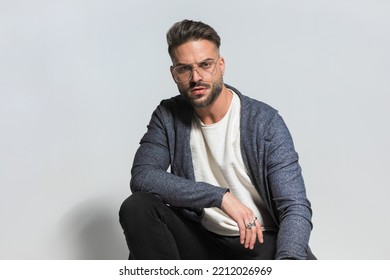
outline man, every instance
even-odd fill
[[[170,69],[173,79],[177,85],[180,95],[161,102],[153,114],[146,133],[142,138],[134,159],[131,182],[132,195],[121,205],[120,218],[130,252],[130,259],[314,259],[308,245],[312,225],[311,218],[312,213],[310,203],[307,198],[298,160],[289,131],[276,110],[261,102],[251,99],[223,82],[225,63],[219,52],[220,38],[213,28],[206,24],[189,20],[184,20],[173,25],[167,33],[168,49],[173,65]]]

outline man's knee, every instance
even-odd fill
[[[154,195],[150,193],[140,192],[136,192],[129,196],[122,204],[120,208],[119,215],[122,218],[131,216],[131,217],[143,215],[141,214],[149,211],[148,210],[155,208],[155,206],[162,203],[162,202],[159,198]]]

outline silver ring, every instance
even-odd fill
[[[246,224],[245,226],[247,229],[251,229],[252,227],[256,225],[256,223],[257,217],[255,217],[253,222],[251,223]]]

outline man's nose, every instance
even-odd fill
[[[203,80],[203,78],[198,69],[194,67],[192,70],[191,80],[194,82],[197,82]]]

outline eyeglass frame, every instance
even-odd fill
[[[217,63],[220,58],[221,57],[219,57],[215,59],[213,58],[208,58],[196,63],[188,64],[182,64],[180,63],[171,67],[171,72],[174,80],[178,83],[185,83],[190,81],[193,77],[194,71],[196,71],[203,79],[203,75],[198,70],[203,68],[198,66],[201,64],[210,61],[214,65],[214,69],[210,72],[210,76],[214,76],[216,72],[216,68]],[[175,68],[178,67],[185,67],[190,65],[191,69],[189,76],[187,80],[181,80],[175,75],[178,75],[176,71],[175,73]],[[196,65],[196,68],[193,66]]]

